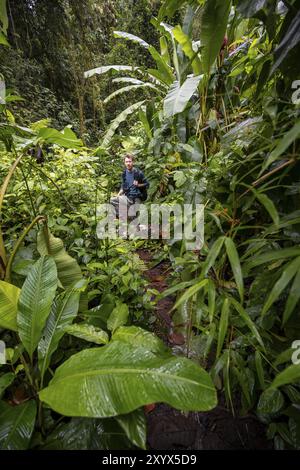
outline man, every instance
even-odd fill
[[[142,201],[145,200],[145,190],[149,187],[149,183],[145,177],[142,171],[134,167],[134,159],[131,154],[127,154],[124,159],[124,163],[126,168],[123,172],[122,177],[122,182],[120,191],[116,197],[111,198],[110,202],[114,207],[116,211],[116,216],[119,217],[119,204],[127,204],[128,209],[134,204],[141,204]]]

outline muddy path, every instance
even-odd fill
[[[146,408],[148,427],[148,443],[149,449],[156,450],[224,450],[272,449],[272,442],[266,439],[266,428],[253,413],[243,417],[235,416],[223,405],[224,397],[220,393],[219,400],[219,405],[214,409],[208,412],[188,413],[178,411],[165,404],[158,404]],[[154,332],[170,347],[182,344],[183,338],[179,335],[174,333],[172,327],[172,320],[170,311],[175,302],[175,297],[167,297],[158,301],[155,308],[156,321],[153,327]],[[171,271],[171,264],[167,261],[162,261],[158,265],[148,268],[144,273],[150,287],[162,292],[168,287],[168,281]],[[137,251],[141,259],[149,266],[153,260],[150,250],[142,249]]]

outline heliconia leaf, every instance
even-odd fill
[[[136,446],[142,449],[146,449],[146,437],[147,425],[145,415],[142,409],[138,409],[127,415],[120,415],[115,418],[121,427],[125,432],[130,441]]]
[[[69,325],[65,327],[65,332],[76,337],[98,344],[104,344],[108,343],[109,339],[108,334],[103,330],[90,324],[84,323],[74,323],[76,324]]]
[[[201,289],[207,285],[208,281],[208,279],[203,279],[203,280],[193,285],[184,292],[174,305],[171,310],[177,309],[180,306],[194,295]]]
[[[111,80],[113,81],[111,82],[116,83],[128,83],[134,85],[141,85],[145,83],[141,80],[135,78],[129,77],[118,77]]]
[[[239,302],[237,301],[232,297],[230,297],[230,300],[232,304],[250,330],[258,342],[262,347],[265,351],[265,347],[262,339],[259,333],[255,324],[251,319],[249,315]]]
[[[205,4],[201,20],[200,36],[201,44],[203,47],[201,55],[202,57],[202,63],[204,72],[208,74],[219,53],[226,33],[227,25],[231,4],[231,0],[207,0]]]
[[[156,353],[161,355],[165,353],[170,354],[170,350],[166,347],[162,340],[155,335],[155,334],[133,325],[129,326],[120,326],[114,333],[112,337],[111,341],[116,341],[128,343],[132,345],[139,347],[143,347],[147,349],[153,353]]]
[[[56,264],[58,275],[59,280],[64,288],[66,289],[74,285],[75,282],[79,281],[83,278],[81,270],[76,260],[69,255],[66,251],[64,247],[63,241],[59,238],[53,236],[48,228],[44,224],[44,226],[39,232],[37,238],[37,248],[41,256],[42,255],[50,255],[54,260]]]
[[[96,74],[100,75],[112,70],[120,72],[125,71],[132,71],[139,70],[139,67],[130,66],[122,65],[111,65],[107,66],[104,66],[95,68],[84,72],[84,78],[88,78]]]
[[[158,91],[156,87],[151,83],[141,83],[143,84],[128,85],[130,86],[123,87],[117,90],[112,93],[107,97],[105,99],[102,104],[106,104],[117,96],[118,96],[124,93],[128,93],[130,91],[142,88],[150,88],[156,90],[154,91]]]
[[[80,295],[81,291],[79,286],[80,280],[77,289],[75,284],[74,288],[69,288],[67,292],[60,294],[53,302],[50,314],[48,318],[40,340],[38,346],[39,369],[40,369],[42,379],[45,373],[45,372],[49,366],[52,354],[56,351],[60,341],[65,332],[65,327],[71,324],[76,316],[78,311]]]
[[[230,263],[234,276],[237,286],[241,301],[243,304],[244,292],[244,288],[243,277],[240,262],[238,253],[235,245],[232,239],[227,237],[226,236],[225,243],[226,250]]]
[[[114,341],[105,346],[84,350],[74,355],[58,368],[48,387],[39,392],[40,399],[56,411],[66,416],[107,417],[128,413],[144,405],[157,402],[164,402],[177,409],[188,411],[211,410],[217,403],[216,393],[209,374],[192,361],[181,357],[162,357],[152,354],[149,350],[122,342]]]
[[[237,5],[237,10],[243,17],[248,18],[253,17],[257,12],[263,8],[267,2],[267,0],[238,0]]]
[[[107,328],[111,331],[113,332],[119,327],[126,324],[128,319],[129,314],[129,310],[127,304],[123,303],[118,303],[111,313],[108,319],[107,324]]]
[[[293,364],[286,368],[276,376],[271,385],[272,388],[276,388],[287,384],[293,383],[300,380],[300,365],[298,364]]]
[[[279,222],[279,216],[276,208],[273,202],[267,195],[260,193],[257,191],[255,191],[256,198],[258,199],[265,208],[271,217],[274,223],[274,224],[278,226]]]
[[[164,113],[166,117],[171,117],[181,112],[185,109],[191,98],[197,89],[199,83],[203,76],[202,74],[198,76],[192,76],[188,77],[181,86],[177,80],[172,84],[168,93],[164,101]]]
[[[262,315],[265,315],[270,308],[273,304],[279,297],[288,284],[300,269],[300,256],[295,259],[286,265],[285,266],[280,277],[274,286],[268,298],[263,307],[262,311]]]
[[[59,131],[55,129],[49,128],[40,128],[38,132],[38,137],[48,143],[56,144],[65,148],[76,149],[81,149],[83,145],[82,139],[78,139],[76,135],[70,128],[66,127],[63,131]]]
[[[139,37],[129,33],[121,31],[114,31],[114,37],[118,38],[122,38],[133,42],[138,44],[147,49],[151,46],[145,41]]]
[[[214,265],[215,261],[218,256],[221,249],[225,240],[225,236],[222,236],[217,239],[209,249],[209,253],[202,267],[201,277],[202,277],[206,276],[211,267]]]
[[[21,290],[17,287],[11,284],[4,281],[0,281],[0,328],[7,329],[14,331],[17,331],[17,308],[19,296]]]
[[[47,256],[42,256],[32,267],[22,287],[19,299],[17,317],[18,329],[19,335],[24,346],[31,358],[40,340],[42,332],[50,311],[57,287],[57,271],[54,259]]]
[[[299,269],[295,277],[289,293],[289,295],[286,303],[282,321],[282,324],[285,325],[287,321],[288,321],[296,306],[300,298],[300,288],[299,290],[300,282],[300,271]]]
[[[3,402],[1,403],[0,412],[0,450],[25,450],[28,448],[32,434],[34,429],[36,413],[36,403],[34,399],[17,406],[10,406]]]
[[[228,325],[229,314],[230,302],[228,298],[225,298],[223,302],[222,310],[220,319],[218,336],[218,340],[216,357],[217,359],[220,355],[223,345],[225,337],[227,333]]]
[[[124,110],[111,122],[104,136],[102,142],[102,146],[106,148],[109,144],[115,132],[121,123],[125,121],[131,113],[132,114],[139,110],[140,106],[141,108],[145,101],[145,100],[135,103]]]

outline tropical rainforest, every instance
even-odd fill
[[[0,450],[144,449],[300,449],[300,4],[300,0],[13,0],[0,0],[0,414]],[[147,205],[179,206],[201,204],[204,208],[204,235],[201,249],[190,249],[187,238],[98,237],[99,207],[119,192],[124,155],[132,154],[149,182]]]

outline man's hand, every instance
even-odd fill
[[[134,180],[133,182],[133,186],[134,185],[138,187],[139,185],[138,181],[136,180]]]

